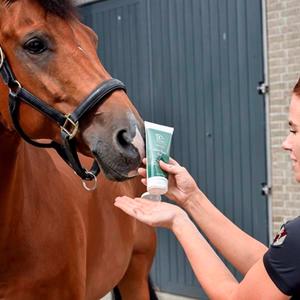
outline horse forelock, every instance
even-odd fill
[[[68,18],[74,16],[75,12],[75,7],[72,0],[31,0],[38,3],[43,7],[43,9],[47,12],[56,15],[63,18]],[[3,0],[3,4],[6,6],[10,6],[12,4],[22,0]]]
[[[67,18],[73,16],[75,10],[72,0],[37,0],[41,6],[45,9],[45,11],[59,16],[63,18]]]

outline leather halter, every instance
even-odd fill
[[[90,171],[86,170],[80,163],[76,149],[76,143],[74,138],[78,130],[80,119],[89,111],[97,105],[101,105],[105,100],[107,95],[116,90],[124,90],[126,93],[126,87],[122,82],[116,79],[109,79],[101,84],[71,113],[67,114],[63,114],[52,107],[32,94],[27,90],[17,81],[1,47],[0,48],[0,74],[4,82],[9,87],[9,109],[12,121],[16,130],[25,141],[37,147],[46,148],[54,148],[62,158],[75,172],[83,180],[94,180],[100,171],[99,166],[95,159]],[[49,143],[41,143],[33,140],[25,134],[18,121],[19,111],[19,106],[22,100],[57,123],[60,127],[63,144],[52,141]]]

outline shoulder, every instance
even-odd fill
[[[263,261],[267,272],[277,287],[286,294],[289,295],[300,293],[300,221],[300,217],[288,222],[282,226],[269,249],[264,256]]]

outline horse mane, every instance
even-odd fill
[[[75,15],[75,7],[72,0],[34,0],[36,1],[43,7],[46,12],[56,15],[65,19],[69,18]],[[5,0],[4,3],[5,4],[9,6],[10,5],[19,0]]]

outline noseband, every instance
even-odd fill
[[[75,172],[83,180],[95,180],[100,171],[99,166],[95,159],[90,171],[86,170],[81,164],[76,149],[76,143],[74,138],[79,128],[79,122],[85,114],[97,105],[101,105],[105,100],[107,95],[116,90],[124,90],[126,93],[126,87],[122,82],[116,79],[109,79],[101,84],[71,113],[67,114],[63,114],[33,95],[28,91],[22,87],[15,77],[1,47],[0,48],[0,74],[9,89],[9,110],[15,129],[25,141],[35,146],[43,148],[54,148],[62,158]],[[28,137],[22,129],[18,120],[19,108],[21,101],[25,102],[54,121],[59,125],[61,130],[62,144],[52,141],[49,143],[43,143],[37,142]],[[84,186],[88,189],[86,185]]]

